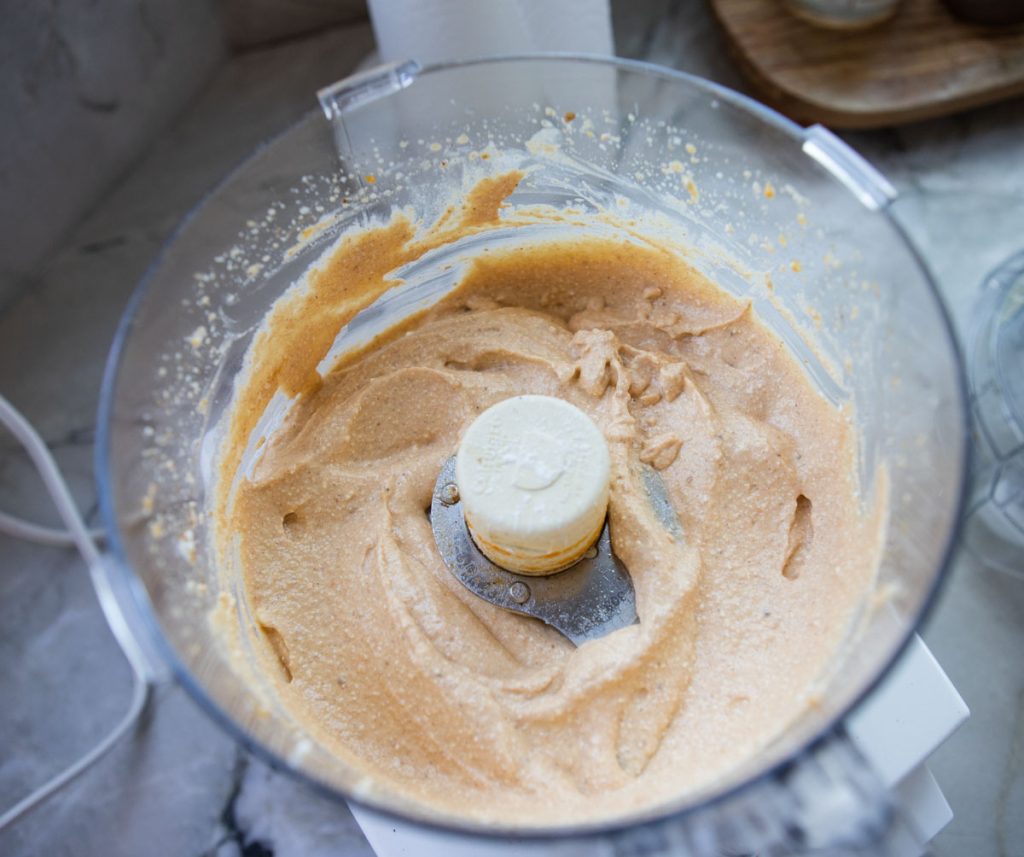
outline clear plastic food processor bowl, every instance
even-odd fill
[[[242,743],[329,792],[414,821],[478,836],[508,834],[365,789],[356,772],[318,746],[275,700],[272,690],[226,652],[207,619],[221,600],[223,586],[212,551],[207,513],[220,427],[248,346],[270,306],[344,230],[386,221],[395,209],[410,206],[429,221],[467,181],[515,165],[528,173],[508,204],[567,206],[594,212],[626,203],[656,213],[694,252],[692,261],[723,288],[749,298],[762,318],[795,350],[825,395],[855,413],[864,501],[886,497],[889,518],[876,589],[865,608],[862,630],[820,698],[786,733],[722,782],[636,816],[583,827],[514,831],[524,836],[592,837],[651,853],[777,853],[777,848],[864,847],[893,811],[842,730],[842,720],[891,667],[928,607],[949,561],[964,490],[966,458],[965,392],[956,348],[934,283],[888,211],[894,194],[883,178],[823,128],[803,129],[753,101],[696,78],[644,64],[579,56],[532,56],[423,67],[410,63],[374,70],[322,90],[318,109],[246,160],[183,224],[129,304],[112,351],[101,403],[98,467],[102,508],[112,537],[111,587],[143,642],[209,712]],[[339,342],[355,343],[432,301],[452,284],[444,252],[403,270],[405,282],[353,320]],[[510,240],[499,228],[484,241]]]

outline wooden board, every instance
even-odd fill
[[[872,128],[942,115],[1024,93],[1024,26],[986,27],[959,22],[939,0],[905,0],[893,19],[864,31],[830,31],[804,22],[787,11],[780,0],[711,0],[711,5],[745,71],[765,101],[800,122],[819,122],[837,128]]]

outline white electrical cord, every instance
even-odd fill
[[[133,674],[132,696],[127,713],[106,737],[77,761],[0,815],[0,831],[7,827],[73,780],[108,752],[132,727],[138,719],[149,697],[150,688],[146,663],[131,634],[108,586],[101,566],[102,560],[94,540],[97,532],[88,530],[48,448],[36,431],[4,397],[0,395],[0,421],[12,432],[31,458],[45,484],[66,528],[66,532],[38,526],[7,515],[0,518],[0,529],[10,534],[44,544],[74,545],[87,563],[99,601],[112,631],[128,661]]]
[[[75,547],[75,541],[70,531],[39,525],[0,511],[0,532],[15,538],[46,546],[59,547]],[[88,534],[95,541],[103,539],[105,535],[104,531],[100,529],[88,529]]]

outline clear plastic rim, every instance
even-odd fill
[[[167,239],[130,298],[114,336],[104,372],[98,408],[95,466],[100,513],[109,538],[109,549],[117,562],[110,565],[132,594],[142,625],[174,676],[204,712],[241,746],[273,769],[284,772],[331,799],[352,804],[426,830],[495,839],[513,837],[534,842],[593,838],[673,821],[683,823],[689,817],[779,777],[812,754],[815,748],[828,741],[847,717],[869,697],[890,672],[933,607],[955,557],[968,498],[968,478],[971,460],[968,387],[962,354],[949,313],[931,273],[914,244],[886,205],[879,211],[904,244],[921,271],[956,364],[956,387],[961,403],[959,424],[961,456],[952,523],[933,579],[906,631],[880,670],[851,699],[814,738],[749,779],[714,791],[695,802],[685,797],[627,819],[554,827],[525,829],[484,824],[470,820],[450,822],[402,812],[377,799],[349,794],[299,769],[248,734],[206,692],[178,656],[162,628],[142,581],[129,564],[118,527],[111,478],[111,425],[121,357],[139,307],[148,294],[154,275],[194,217],[243,167],[273,142],[286,136],[298,123],[309,120],[308,114],[255,148],[199,200]],[[647,62],[576,53],[538,53],[459,60],[422,66],[418,77],[463,67],[545,61],[558,61],[602,65],[683,83],[749,113],[800,143],[805,139],[802,126],[752,98],[706,79]]]

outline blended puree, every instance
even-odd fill
[[[768,743],[808,707],[874,577],[879,519],[860,510],[850,415],[825,401],[781,341],[757,320],[747,302],[728,295],[688,265],[679,250],[648,241],[586,236],[478,254],[455,290],[440,303],[340,359],[323,379],[315,371],[342,324],[391,286],[387,272],[438,245],[497,225],[503,200],[521,176],[514,174],[483,181],[461,206],[421,236],[404,217],[346,239],[308,278],[308,287],[279,301],[253,349],[249,374],[237,392],[221,483],[230,484],[258,416],[278,389],[298,398],[285,423],[267,442],[250,476],[222,496],[220,530],[240,557],[246,597],[263,635],[265,663],[285,706],[313,737],[384,789],[448,814],[506,823],[547,824],[611,817],[666,801],[721,777]],[[607,439],[611,459],[610,530],[613,547],[633,577],[640,623],[577,647],[541,622],[493,607],[463,588],[439,557],[427,514],[437,473],[477,414],[505,398],[523,394],[559,396],[588,413]],[[676,540],[656,521],[642,486],[640,467],[655,467],[667,488],[685,535]]]

